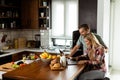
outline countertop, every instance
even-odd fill
[[[25,51],[38,52],[43,52],[45,50],[50,53],[54,53],[57,54],[55,53],[59,54],[59,52],[60,54],[59,49],[53,49],[55,50],[51,49],[52,50],[48,49],[44,49],[34,48],[25,48],[23,49],[10,49],[2,51],[4,52],[8,52],[4,54],[1,54],[0,57],[3,57],[15,54],[21,52]],[[2,74],[7,73],[3,71],[0,71],[0,79],[2,79]],[[69,52],[64,52],[65,54],[69,54],[71,52],[67,51]]]
[[[60,54],[59,49],[53,49],[55,50],[50,49],[46,49],[34,48],[25,48],[21,49],[11,49],[5,50],[3,51],[8,53],[2,54],[1,53],[0,57],[3,57],[15,54],[21,52],[25,51],[38,52],[44,52],[44,50],[45,50],[50,53],[58,53],[59,55],[59,52]],[[63,53],[68,54],[71,52],[68,51]]]
[[[32,79],[37,80],[74,80],[75,77],[83,70],[84,66],[84,65],[77,64],[75,65],[69,65],[68,63],[67,67],[66,67],[61,70],[57,70],[55,71],[51,70],[49,64],[46,64],[40,60],[36,60],[38,61],[34,61],[34,62],[23,67],[20,67],[16,69],[11,71],[4,74],[3,75],[3,80],[9,79],[12,80],[12,79],[19,80],[34,80]]]

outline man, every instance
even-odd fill
[[[84,36],[89,33],[90,33],[90,29],[88,25],[87,24],[83,24],[79,26],[79,31],[81,35],[80,36],[76,44],[72,50],[71,51],[70,55],[67,57],[72,57],[79,48],[80,48],[81,44],[83,45],[83,52],[85,56],[87,54],[85,52],[87,48],[86,47],[85,41],[84,40]],[[100,36],[94,33],[92,33],[95,38],[97,42],[104,46],[105,49],[107,49],[107,47],[104,43]]]
[[[73,49],[76,44],[78,40],[80,35],[79,30],[75,30],[74,32],[73,30],[72,41],[72,47]],[[81,46],[76,52],[73,56],[74,57],[78,56],[83,55],[83,46],[81,44]]]

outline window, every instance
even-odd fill
[[[67,38],[71,39],[70,38],[72,39],[72,32],[78,28],[78,0],[52,0],[52,37],[55,38],[61,37],[67,39]]]

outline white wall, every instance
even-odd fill
[[[98,17],[97,22],[97,32],[103,39],[109,48],[109,53],[108,51],[109,57],[109,64],[112,64],[112,68],[116,70],[120,70],[119,66],[120,68],[119,60],[120,62],[120,47],[119,49],[120,41],[120,36],[119,38],[120,30],[120,0],[103,0],[98,0],[98,15],[97,19]],[[111,7],[111,9],[111,15],[109,14],[110,10]],[[111,1],[111,6],[110,5],[110,1]],[[110,23],[109,21],[110,18]]]
[[[110,14],[110,0],[98,0],[98,5],[97,18],[97,34],[99,34],[103,39],[107,46],[109,47],[109,29],[110,27],[109,26],[110,22],[109,24]]]
[[[112,60],[113,64],[112,62],[113,68],[113,69],[120,70],[120,63],[119,65],[120,57],[120,47],[119,49],[120,45],[120,36],[119,38],[120,34],[120,0],[114,0],[114,16],[113,14],[114,19],[114,23],[112,27],[114,28],[112,32],[113,34],[113,62]]]
[[[98,4],[97,15],[97,34],[99,34],[102,38],[105,43],[108,47],[109,49],[109,42],[110,44],[109,37],[110,37],[109,34],[109,29],[110,27],[109,26],[110,22],[109,24],[110,14],[110,0],[98,0]],[[106,61],[107,70],[108,72],[108,66],[109,62],[108,57],[109,59],[109,54],[106,54],[106,59],[105,57]]]

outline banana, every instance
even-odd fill
[[[48,58],[46,59],[51,59],[53,57],[49,54]]]

